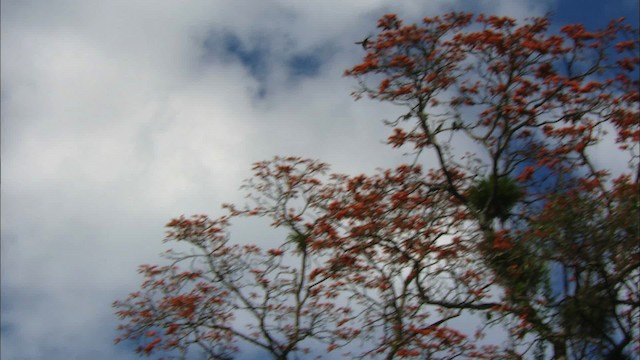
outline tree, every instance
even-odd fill
[[[640,122],[638,31],[616,19],[604,30],[590,32],[580,25],[566,25],[552,35],[548,18],[532,18],[521,24],[507,17],[454,13],[424,19],[421,24],[404,25],[395,15],[386,15],[378,21],[379,34],[367,38],[364,61],[344,73],[357,78],[361,88],[354,94],[392,103],[405,110],[390,125],[389,145],[412,149],[412,163],[370,175],[327,175],[328,165],[313,160],[279,157],[254,165],[255,176],[245,184],[253,203],[243,208],[227,205],[229,214],[213,221],[204,215],[171,220],[167,240],[187,242],[194,250],[187,253],[168,252],[169,266],[142,266],[145,279],[141,291],[113,304],[123,321],[121,338],[140,341],[139,351],[148,354],[163,351],[185,356],[187,349],[200,347],[213,359],[229,358],[246,344],[257,346],[279,359],[306,356],[321,344],[328,350],[352,351],[346,357],[445,359],[454,358],[520,358],[552,356],[556,359],[623,358],[640,349],[640,295],[639,162]],[[229,222],[238,217],[268,217],[289,235],[269,250],[230,244]],[[618,155],[627,157],[628,170],[610,169],[598,156],[599,142],[614,136]],[[486,319],[476,333],[455,327],[455,317],[478,316]],[[495,345],[482,341],[486,328],[504,327],[508,341]],[[426,170],[419,163],[427,156],[438,164]],[[460,152],[459,144],[472,144],[476,152]]]

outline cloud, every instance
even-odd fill
[[[353,102],[349,95],[355,83],[342,77],[343,69],[356,63],[363,54],[353,43],[374,29],[377,17],[392,10],[406,17],[420,17],[463,6],[449,1],[405,1],[392,4],[386,1],[195,1],[188,4],[172,1],[59,1],[27,2],[2,1],[2,129],[1,220],[2,242],[2,359],[134,358],[111,344],[116,323],[109,304],[135,288],[140,279],[135,272],[137,264],[155,262],[162,248],[163,226],[174,215],[197,213],[220,214],[219,203],[233,201],[244,202],[239,182],[250,175],[250,163],[280,155],[301,155],[328,161],[336,172],[359,173],[403,162],[402,153],[390,151],[383,143],[387,133],[380,120],[396,118],[398,109],[369,101]],[[486,1],[474,6],[489,11],[499,10],[519,16],[545,10],[536,2]],[[256,229],[243,236],[259,234]]]

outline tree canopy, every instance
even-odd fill
[[[520,23],[507,17],[451,13],[407,25],[391,13],[378,21],[378,33],[357,44],[365,50],[364,60],[344,73],[358,80],[359,88],[353,95],[396,104],[400,114],[387,124],[391,130],[388,144],[407,151],[407,164],[370,174],[332,174],[328,165],[313,159],[278,157],[254,164],[254,176],[243,184],[251,199],[247,205],[225,204],[227,214],[216,219],[203,215],[175,218],[168,223],[167,241],[189,244],[189,251],[167,251],[165,265],[142,265],[139,270],[145,279],[139,290],[113,304],[122,321],[118,341],[137,341],[139,353],[186,357],[189,352],[203,352],[211,359],[229,359],[251,345],[279,359],[323,357],[449,359],[453,357],[487,359],[492,358],[623,359],[640,350],[640,242],[638,189],[640,128],[639,31],[615,19],[604,29],[590,32],[581,25],[566,25],[553,32],[548,17],[532,18]],[[280,243],[241,245],[231,239],[233,219],[265,217],[288,234]],[[627,160],[627,169],[608,168],[606,149]],[[464,318],[482,319],[476,329],[459,325]],[[489,331],[500,331],[504,339],[496,343],[484,338]],[[436,167],[422,167],[424,159],[435,160]],[[615,140],[610,150],[601,144],[606,138]],[[471,144],[474,151],[461,151],[460,144]]]

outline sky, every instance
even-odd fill
[[[355,43],[374,31],[377,18],[391,11],[410,22],[456,9],[524,18],[552,12],[554,24],[578,22],[601,28],[612,18],[623,16],[638,24],[638,0],[587,1],[531,0],[432,1],[336,0],[241,0],[229,1],[73,0],[1,1],[1,78],[1,265],[0,359],[137,359],[127,346],[113,346],[117,323],[111,304],[137,288],[141,279],[136,271],[138,264],[157,262],[163,249],[164,226],[172,217],[201,213],[220,215],[222,202],[244,203],[244,193],[238,189],[242,180],[250,176],[251,163],[281,155],[294,155],[319,159],[332,165],[334,171],[352,175],[408,161],[401,153],[383,144],[388,131],[381,120],[396,118],[399,108],[366,100],[355,102],[350,96],[357,83],[342,76],[343,70],[358,63],[364,53]],[[251,241],[268,229],[248,228],[233,234],[241,241]]]

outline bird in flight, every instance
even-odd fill
[[[355,44],[360,45],[366,50],[369,44],[369,39],[371,38],[371,34],[361,41],[355,42]]]

